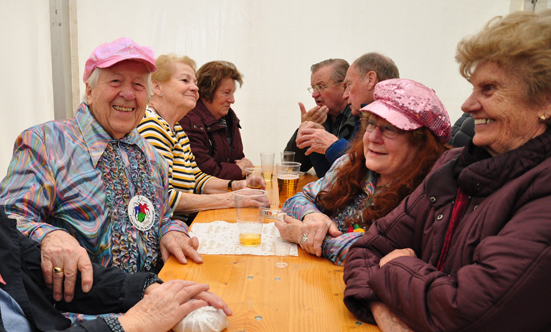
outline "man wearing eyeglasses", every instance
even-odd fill
[[[329,132],[325,130],[314,121],[304,122],[298,130],[297,143],[300,148],[306,146],[310,148],[305,153],[310,153],[310,157],[315,154],[311,152],[323,153],[330,167],[334,161],[345,153],[349,146],[349,141],[353,138],[355,133],[359,129],[361,121],[366,119],[360,119],[360,108],[374,101],[373,92],[376,84],[381,81],[394,78],[399,78],[399,71],[396,65],[390,58],[378,53],[367,53],[358,58],[354,62],[347,70],[344,82],[345,91],[342,98],[348,105],[351,114],[355,121],[354,129],[349,138],[337,138]]]
[[[296,151],[295,160],[302,163],[301,171],[306,172],[313,166],[318,177],[323,177],[335,159],[329,160],[325,153],[331,145],[340,139],[347,141],[351,137],[354,130],[354,118],[343,96],[345,89],[344,81],[348,67],[348,62],[342,59],[328,59],[311,66],[311,85],[309,89],[317,105],[307,112],[303,104],[299,103],[301,111],[301,124],[286,146],[285,151]],[[301,134],[303,129],[319,129],[315,136],[305,140]]]

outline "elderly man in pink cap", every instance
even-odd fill
[[[151,48],[138,45],[128,38],[121,38],[109,43],[99,45],[87,60],[83,78],[86,85],[86,101],[80,105],[75,117],[66,120],[49,122],[25,130],[16,140],[13,156],[6,176],[0,185],[0,203],[5,206],[5,214],[17,220],[17,227],[24,234],[41,244],[42,268],[47,286],[53,287],[55,300],[71,301],[78,271],[81,272],[83,290],[88,292],[93,282],[91,261],[106,266],[115,266],[127,272],[158,272],[171,253],[182,263],[186,263],[186,256],[201,264],[202,260],[197,252],[198,240],[187,235],[187,225],[171,218],[170,208],[166,205],[168,188],[167,167],[162,156],[139,135],[135,128],[143,117],[151,91],[150,74],[156,70],[154,53]]]

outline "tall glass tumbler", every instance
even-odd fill
[[[255,189],[242,189],[233,192],[235,197],[237,219],[240,243],[242,246],[253,247],[259,246],[261,243],[261,237],[264,218],[264,212],[267,201],[267,191]]]
[[[274,153],[260,153],[261,159],[262,174],[266,182],[271,182],[272,180],[273,169],[274,163]]]
[[[300,168],[302,163],[296,162],[282,162],[276,164],[277,168],[277,174],[279,197],[279,201],[282,206],[286,200],[296,194],[298,183]]]

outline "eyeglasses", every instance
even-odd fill
[[[379,125],[372,117],[370,118],[363,117],[361,120],[364,120],[361,125],[365,127],[365,131],[370,133],[374,131],[378,127],[381,132],[381,134],[385,137],[390,139],[395,138],[399,135],[404,133],[405,131],[397,128],[389,124],[383,125]]]
[[[330,84],[324,85],[315,85],[307,88],[307,90],[311,93],[313,93],[315,91],[322,92],[329,87],[343,82],[343,80],[341,80]]]

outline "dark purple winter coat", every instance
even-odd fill
[[[459,159],[475,153],[478,148],[470,143],[467,147],[448,151],[441,157],[423,183],[394,210],[385,217],[375,221],[363,237],[356,242],[350,250],[344,270],[344,278],[346,285],[344,303],[361,320],[374,323],[369,307],[370,301],[382,301],[409,326],[416,331],[551,331],[551,312],[549,308],[551,290],[551,128],[544,133],[514,150],[474,162],[463,168],[457,168]],[[453,234],[448,255],[442,272],[435,268],[439,259],[457,192],[460,186],[469,197],[466,207]],[[380,268],[379,260],[393,249],[412,248],[418,257],[398,257]]]
[[[239,120],[236,116],[234,111],[230,108],[227,116],[231,125],[230,129],[232,142],[231,148],[226,137],[226,130],[199,99],[195,108],[191,111],[183,118],[179,122],[190,141],[191,149],[198,167],[205,173],[222,179],[235,180],[239,180],[243,178],[241,169],[234,161],[244,158],[243,147],[240,132]]]

